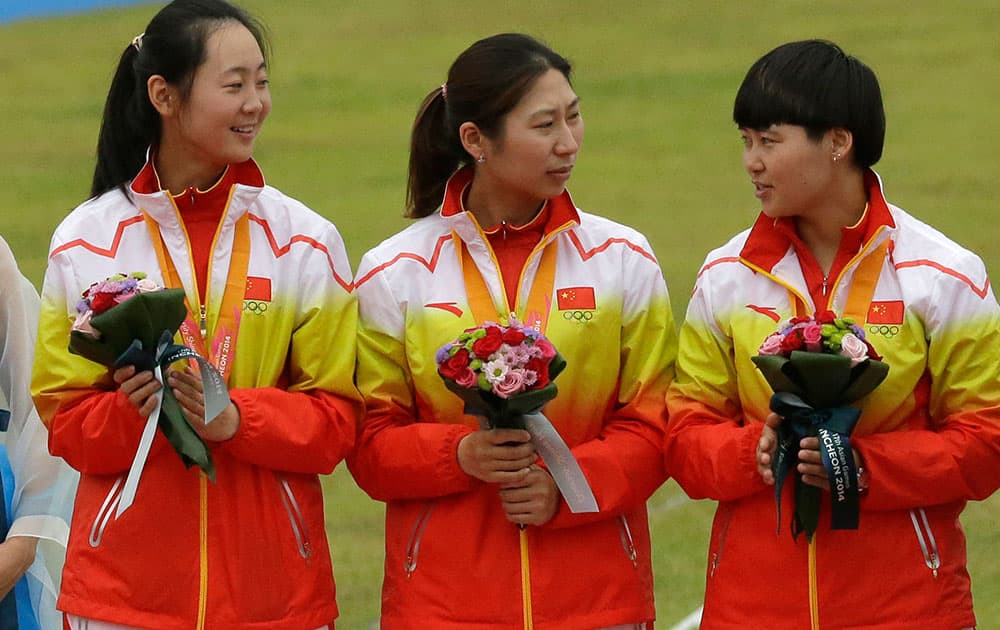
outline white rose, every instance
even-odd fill
[[[137,291],[141,293],[150,292],[156,291],[162,289],[159,285],[153,281],[147,278],[142,279],[137,281]]]
[[[852,367],[868,359],[868,349],[866,344],[860,339],[852,333],[846,333],[841,340],[841,355],[847,357],[851,360]]]

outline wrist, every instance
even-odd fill
[[[862,465],[857,466],[857,486],[859,495],[864,495],[868,491],[870,483],[870,476],[868,470]]]

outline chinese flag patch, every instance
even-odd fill
[[[263,277],[255,277],[251,276],[247,278],[244,300],[264,301],[267,302],[271,301],[271,279]]]
[[[870,305],[869,311],[867,315],[867,323],[872,324],[902,324],[904,319],[904,303],[900,300],[892,301],[873,301]]]
[[[596,310],[595,292],[593,287],[570,287],[557,290],[557,305],[559,310]]]

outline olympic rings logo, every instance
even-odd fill
[[[888,338],[892,338],[899,333],[899,326],[893,325],[869,325],[868,330],[869,334],[878,335]]]
[[[592,320],[594,315],[593,311],[573,310],[569,311],[563,311],[563,316],[567,321],[588,322]]]
[[[248,311],[258,315],[262,315],[268,310],[268,302],[253,300],[245,300],[243,303],[243,311]]]

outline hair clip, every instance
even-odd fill
[[[144,38],[144,33],[140,33],[140,34],[136,36],[132,39],[131,46],[135,48],[137,51],[141,51],[143,36]]]

